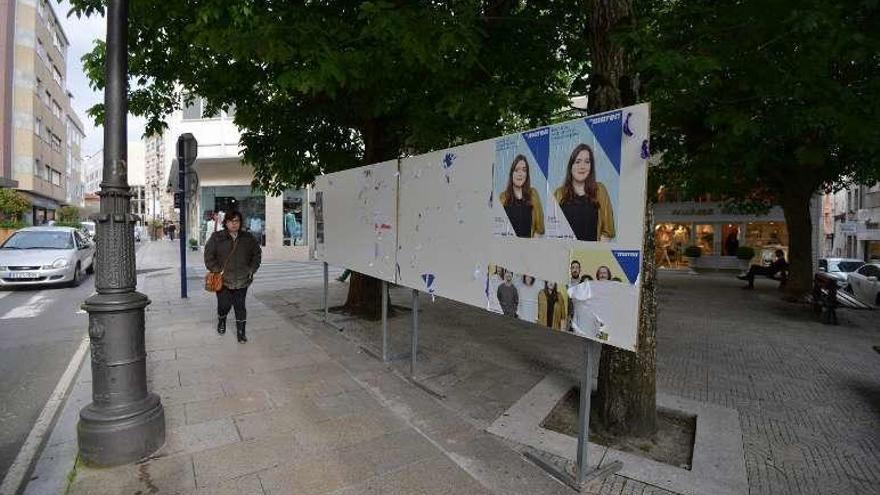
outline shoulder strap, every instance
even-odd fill
[[[223,264],[223,266],[220,273],[224,273],[225,271],[226,266],[229,260],[237,247],[238,237],[236,237],[233,241],[233,247]]]

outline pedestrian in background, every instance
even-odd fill
[[[225,334],[227,316],[231,308],[234,308],[236,321],[237,339],[240,343],[247,342],[246,331],[246,323],[247,315],[245,302],[247,290],[261,264],[261,250],[259,241],[249,232],[242,229],[242,217],[239,211],[229,211],[223,220],[223,229],[213,233],[205,245],[204,260],[206,268],[211,272],[222,273],[223,287],[217,293],[217,312],[218,316],[217,331],[220,335]]]

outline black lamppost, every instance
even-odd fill
[[[131,194],[127,179],[127,71],[128,0],[111,0],[107,12],[106,67],[103,180],[100,193],[100,213],[96,216],[97,244],[95,285],[97,293],[88,298],[83,307],[89,314],[89,331],[91,349],[93,402],[81,410],[78,431],[79,454],[86,463],[101,466],[125,464],[144,458],[159,449],[165,442],[164,411],[158,396],[149,392],[147,388],[144,309],[151,302],[146,296],[136,291],[136,276],[133,228],[137,219],[131,212]]]

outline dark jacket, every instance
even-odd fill
[[[205,266],[209,271],[216,272],[223,270],[223,282],[225,287],[232,289],[237,289],[249,286],[253,279],[253,275],[259,268],[261,261],[261,248],[259,242],[253,235],[246,231],[239,231],[237,238],[234,242],[231,235],[225,229],[213,233],[205,245],[204,256]],[[232,252],[224,271],[222,266]],[[237,243],[233,254],[233,242]]]

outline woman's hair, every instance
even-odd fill
[[[586,274],[582,276],[581,276],[580,280],[581,282],[588,281],[593,281],[594,279],[590,275]]]
[[[522,277],[522,282],[528,286],[532,286],[534,284],[535,280],[535,278],[529,275],[524,274]],[[528,284],[527,279],[531,279],[531,283],[529,283]]]
[[[604,279],[607,280],[611,280],[612,277],[610,269],[606,266],[603,265],[598,268],[596,272],[596,278],[597,280],[601,280],[600,273],[604,271],[606,274],[607,272],[607,278]]]
[[[242,216],[240,212],[235,210],[227,212],[224,218],[223,223],[223,228],[228,230],[227,227],[227,222],[237,218],[241,224],[243,224],[243,220]]]
[[[598,203],[597,197],[596,166],[593,149],[588,145],[582,143],[575,147],[570,156],[567,166],[565,180],[562,189],[562,196],[560,200],[560,204],[565,204],[573,200],[577,196],[574,190],[572,168],[577,156],[583,151],[587,151],[590,159],[590,170],[585,182],[585,191],[586,199],[595,205]]]
[[[505,190],[506,194],[507,203],[502,206],[506,206],[515,199],[513,181],[512,177],[517,164],[517,163],[521,161],[525,163],[526,178],[522,187],[523,193],[523,200],[527,205],[531,205],[531,200],[530,191],[531,187],[530,182],[530,174],[528,161],[524,155],[518,154],[513,160],[510,166],[507,185]]]

